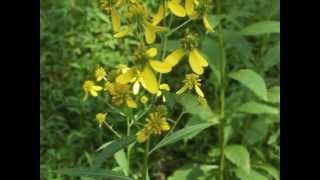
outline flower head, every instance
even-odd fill
[[[90,95],[96,97],[98,95],[97,92],[97,91],[101,91],[103,88],[101,86],[95,85],[93,81],[86,80],[83,85],[83,90],[85,91],[85,95],[84,99],[85,101],[87,97],[90,93]]]
[[[149,100],[147,96],[143,96],[140,98],[140,102],[144,104],[145,105],[148,101]]]
[[[184,86],[177,91],[176,94],[181,94],[187,90],[190,90],[195,89],[196,93],[201,97],[204,97],[204,94],[200,88],[201,84],[200,85],[201,78],[200,80],[199,75],[192,73],[191,74],[187,74],[184,80],[183,79],[184,85]]]
[[[107,74],[104,68],[100,66],[97,66],[97,68],[95,72],[96,79],[97,81],[101,81],[102,79],[106,80],[106,76]]]
[[[196,19],[201,18],[204,26],[207,32],[214,32],[214,31],[208,20],[208,15],[207,15],[210,10],[211,6],[211,1],[207,0],[186,0],[185,5],[186,12],[189,17],[193,19]]]
[[[132,92],[130,86],[131,85],[125,84],[114,83],[110,83],[105,85],[105,90],[107,90],[110,94],[112,97],[112,103],[118,106],[125,104],[130,108],[137,108],[137,104],[136,103],[133,99],[132,96]]]
[[[100,113],[96,114],[96,120],[100,128],[101,128],[102,125],[106,120],[107,113]]]

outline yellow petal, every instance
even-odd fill
[[[156,56],[157,54],[157,49],[155,48],[152,48],[148,49],[145,53],[146,56],[150,58],[152,58]]]
[[[98,95],[96,91],[94,90],[90,90],[90,94],[93,96],[97,96]]]
[[[156,32],[152,25],[148,24],[145,24],[144,27],[144,32],[145,38],[147,43],[150,44],[154,43],[154,42],[156,38]]]
[[[140,87],[140,83],[137,81],[136,81],[133,86],[133,94],[136,95],[139,93]]]
[[[203,16],[202,20],[203,18],[203,23],[208,33],[209,32],[214,32],[214,31],[208,20],[208,16],[206,15],[204,16]]]
[[[122,84],[126,84],[133,80],[136,76],[136,74],[134,70],[135,69],[131,69],[129,70],[125,73],[120,75],[116,78],[116,82]]]
[[[172,68],[170,64],[155,60],[149,60],[149,63],[154,70],[160,73],[167,73],[172,71]]]
[[[115,38],[121,38],[128,35],[131,31],[131,29],[132,28],[128,27],[126,28],[122,31],[119,32],[115,34],[114,35]]]
[[[155,25],[156,25],[161,22],[161,21],[164,17],[165,13],[165,10],[163,5],[162,3],[159,7],[157,14],[155,14],[152,20],[152,24]]]
[[[196,58],[197,58],[201,65],[201,66],[206,67],[208,66],[208,63],[206,59],[199,53],[197,49],[194,49],[190,52],[193,53]]]
[[[147,66],[144,67],[146,68],[144,68],[142,73],[141,74],[143,82],[142,84],[145,89],[152,94],[156,94],[158,92],[159,86],[157,80],[157,79],[151,69]]]
[[[194,0],[186,0],[185,5],[185,9],[188,16],[192,16],[194,12]]]
[[[183,17],[187,14],[186,13],[184,9],[183,6],[182,6],[178,3],[175,1],[169,1],[168,3],[168,7],[173,14],[179,17]]]
[[[141,130],[136,134],[137,138],[137,141],[140,143],[142,143],[146,141],[149,137],[149,135],[144,131],[146,130]]]
[[[182,58],[185,54],[184,50],[182,49],[178,49],[174,51],[165,58],[164,62],[170,64],[172,67],[176,65]]]
[[[165,84],[161,84],[159,88],[159,89],[167,91],[170,91],[170,88],[168,84],[164,83]]]
[[[111,10],[111,14],[112,24],[114,32],[119,32],[120,28],[120,17],[116,10],[113,8]]]
[[[161,124],[161,129],[164,131],[168,131],[170,128],[170,126],[168,122],[166,121],[162,121]]]
[[[136,103],[132,98],[128,98],[127,100],[127,104],[129,108],[137,108],[137,104]]]
[[[189,88],[185,85],[175,93],[178,95],[181,94],[187,90]]]
[[[95,86],[97,85],[93,86],[93,90],[97,91],[101,91],[103,88],[100,86]]]
[[[204,97],[204,93],[202,91],[199,86],[196,85],[195,88],[196,93],[201,97]]]
[[[189,55],[189,62],[190,66],[194,73],[195,72],[197,74],[203,74],[203,70],[204,72],[203,68],[200,63],[198,57],[194,54],[196,53],[192,53],[195,51],[191,51]]]

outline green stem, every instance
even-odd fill
[[[150,140],[147,140],[146,143],[144,154],[144,159],[143,172],[142,176],[143,180],[147,180],[148,172],[148,156],[150,144]]]
[[[187,20],[178,26],[173,29],[173,30],[166,34],[167,37],[174,33],[176,31],[181,28],[187,24],[191,21],[193,20],[191,19],[189,19]]]
[[[108,129],[112,132],[119,138],[121,138],[121,135],[114,130],[107,122],[104,122],[104,123]]]
[[[220,102],[220,115],[219,136],[220,156],[218,180],[223,180],[224,178],[224,169],[225,157],[224,153],[225,149],[225,145],[224,141],[225,141],[224,137],[225,131],[224,133],[225,127],[225,111],[224,113],[225,107],[225,70],[226,64],[225,59],[224,38],[222,26],[222,23],[219,23],[218,28],[219,43],[220,49],[220,73],[221,77],[220,92],[220,98],[219,96]],[[220,15],[221,13],[221,0],[217,0],[216,2],[217,8],[217,14]]]
[[[128,168],[128,175],[130,175],[130,153],[132,146],[129,145],[127,149],[127,154]],[[127,137],[130,136],[131,127],[130,118],[127,118]]]

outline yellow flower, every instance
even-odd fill
[[[206,0],[186,0],[185,5],[186,12],[188,16],[192,19],[202,18],[202,20],[203,24],[206,29],[207,32],[214,32],[213,28],[210,24],[208,20],[208,17],[207,12],[209,11],[210,7],[209,5],[210,1]]]
[[[153,25],[156,25],[161,22],[162,19],[164,19],[166,13],[168,9],[169,9],[171,13],[178,17],[184,17],[186,16],[186,12],[182,5],[180,5],[180,0],[166,0],[165,2],[165,6],[162,4],[161,3],[157,12],[153,17],[152,22]]]
[[[158,112],[153,112],[149,114],[148,118],[146,118],[146,122],[143,129],[139,131],[136,135],[137,137],[137,141],[141,143],[145,142],[146,140],[150,138],[151,135],[159,135],[163,132],[167,131],[170,129],[170,125],[167,121],[167,120],[163,115],[162,113]]]
[[[152,94],[156,94],[158,92],[159,86],[157,79],[153,71],[151,70],[153,69],[158,72],[162,73],[166,73],[171,71],[172,69],[170,65],[166,63],[159,61],[155,60],[151,60],[151,58],[155,57],[157,53],[157,51],[155,48],[151,48],[146,51],[143,54],[140,58],[142,58],[142,60],[146,59],[150,63],[146,63],[143,65],[136,65],[132,67],[126,72],[120,75],[116,78],[116,82],[120,83],[121,84],[133,83],[133,94],[136,94],[135,95],[139,93],[140,85],[141,84],[146,90]],[[151,65],[152,69],[150,67]]]
[[[204,94],[200,88],[201,84],[200,85],[201,78],[200,80],[199,75],[192,73],[191,74],[187,74],[184,80],[183,79],[184,85],[184,86],[177,91],[176,94],[178,94],[178,95],[183,93],[184,92],[188,89],[190,90],[195,89],[196,93],[201,97],[204,97]]]
[[[169,64],[173,67],[179,63],[180,61],[184,56],[184,55],[188,54],[189,58],[188,57],[189,64],[194,73],[199,74],[203,74],[204,70],[205,69],[203,68],[208,66],[207,60],[200,54],[196,48],[191,49],[189,52],[188,52],[181,48],[179,48],[174,51],[165,58],[164,63]]]
[[[105,69],[100,66],[97,66],[97,68],[95,72],[95,74],[97,81],[101,81],[102,79],[107,80],[106,77],[106,73]]]
[[[156,33],[166,31],[166,27],[157,26],[157,23],[152,23],[148,22],[148,12],[146,8],[142,4],[136,3],[130,6],[128,12],[129,10],[128,14],[129,22],[131,22],[131,24],[127,26],[124,30],[114,34],[114,37],[119,38],[121,38],[128,35],[128,34],[134,30],[143,29],[146,42],[150,44],[154,43],[156,39]]]
[[[106,119],[107,113],[99,113],[97,114],[96,115],[96,120],[100,128],[101,128],[102,124],[104,123]]]
[[[85,96],[83,100],[86,100],[88,96],[88,94],[89,94],[95,97],[98,95],[97,92],[97,91],[101,91],[103,88],[100,86],[95,85],[93,81],[86,80],[83,85],[83,89],[85,92]]]
[[[140,99],[141,103],[143,103],[145,105],[148,101],[149,100],[147,96],[142,96]]]
[[[130,85],[126,84],[112,83],[108,83],[110,84],[106,84],[105,90],[107,90],[110,94],[112,97],[112,103],[118,106],[125,104],[130,108],[137,108],[137,104],[136,103],[133,99],[132,96],[132,92],[130,89]]]
[[[109,1],[104,0],[100,0],[100,4],[101,6],[106,12],[111,14],[112,27],[113,27],[114,32],[118,32],[120,29],[121,22],[120,21],[120,16],[116,9],[116,7],[120,6],[124,2],[120,0],[107,0]]]
[[[167,91],[169,92],[170,90],[170,88],[168,84],[164,83],[165,84],[161,84],[159,87],[159,90],[157,94],[157,98],[158,97],[162,95],[162,91],[160,90]],[[162,101],[165,102],[166,102],[166,100],[165,96],[162,96]]]
[[[137,137],[137,141],[140,143],[142,143],[149,139],[150,135],[145,129],[143,129],[139,131],[138,132],[136,135]]]

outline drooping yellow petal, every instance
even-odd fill
[[[95,97],[99,94],[97,94],[97,91],[96,91],[92,89],[91,91],[90,89],[90,94]]]
[[[195,90],[197,94],[201,97],[204,97],[204,93],[202,91],[199,86],[195,85]]]
[[[113,30],[115,32],[119,32],[120,30],[120,22],[121,24],[120,19],[120,17],[117,11],[113,8],[111,10],[111,15]]]
[[[170,64],[163,62],[155,60],[149,60],[149,63],[154,70],[160,73],[167,73],[172,71],[172,68]]]
[[[157,49],[155,48],[152,48],[148,49],[145,53],[146,56],[150,58],[152,58],[156,56],[157,54]]]
[[[203,15],[202,21],[203,19],[203,23],[208,33],[209,32],[214,32],[214,31],[208,20],[208,16],[206,14],[204,17]]]
[[[144,24],[144,32],[145,38],[147,43],[150,44],[154,43],[154,42],[156,38],[156,31],[153,27],[152,25],[148,24]]]
[[[172,67],[176,65],[182,58],[185,54],[184,50],[182,49],[178,49],[174,51],[165,58],[164,62],[170,64]]]
[[[145,89],[152,94],[156,94],[158,92],[159,86],[157,80],[157,79],[152,71],[149,66],[145,66],[145,67],[142,72],[141,74],[143,82],[142,84]]]
[[[157,14],[155,14],[152,20],[152,24],[155,25],[159,24],[164,17],[165,13],[165,10],[163,5],[162,3],[159,7]]]
[[[103,88],[100,86],[99,86],[96,85],[91,88],[96,91],[101,91]]]
[[[170,91],[170,88],[168,84],[164,83],[165,84],[161,84],[159,88],[159,89],[167,91]]]
[[[179,17],[183,17],[186,16],[186,13],[183,7],[184,6],[182,6],[178,3],[175,1],[169,1],[168,3],[168,7],[173,14]]]
[[[133,86],[133,94],[136,95],[138,94],[140,89],[140,85],[139,81],[136,81]]]
[[[119,32],[115,34],[114,35],[115,38],[121,38],[128,35],[131,31],[131,28],[130,27],[126,27],[124,30]]]
[[[135,69],[130,69],[125,73],[120,75],[116,78],[116,82],[122,84],[126,84],[130,82],[135,78],[136,78],[136,74],[134,70]]]
[[[188,16],[192,16],[194,12],[194,0],[186,0],[185,5],[185,9]]]
[[[187,90],[188,88],[189,87],[185,85],[175,93],[178,95],[181,94]]]
[[[196,53],[192,53],[195,51],[191,51],[189,55],[189,64],[194,73],[199,74],[203,74],[203,67],[202,67],[198,57],[194,54]]]
[[[137,108],[137,104],[136,103],[132,98],[128,98],[127,101],[127,106],[130,108]]]
[[[197,58],[201,65],[201,66],[206,67],[208,66],[208,63],[206,59],[199,53],[197,49],[194,49],[190,52],[193,53],[196,58]]]

